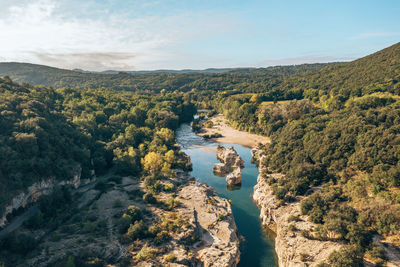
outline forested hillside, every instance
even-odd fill
[[[172,168],[184,165],[181,152],[173,146],[175,141],[173,130],[182,122],[191,120],[195,110],[194,103],[199,108],[211,108],[225,115],[233,127],[271,137],[271,144],[262,147],[267,156],[263,163],[269,173],[278,172],[285,174],[282,179],[267,179],[281,205],[301,199],[301,212],[319,226],[310,233],[302,233],[305,237],[345,243],[345,248],[332,254],[325,266],[361,266],[363,257],[382,265],[387,257],[373,241],[373,237],[380,236],[389,244],[400,247],[400,42],[374,54],[348,63],[303,65],[260,69],[242,69],[221,73],[155,73],[139,74],[123,73],[115,74],[83,73],[27,64],[11,63],[0,63],[0,75],[9,75],[17,81],[44,85],[58,89],[14,83],[7,77],[0,79],[0,194],[1,208],[11,196],[44,177],[69,179],[78,165],[84,178],[93,170],[100,176],[113,166],[118,174],[148,177],[145,184],[155,192],[161,188],[155,177],[170,176]]]
[[[147,73],[125,72],[107,74],[103,73],[88,73],[59,69],[40,65],[21,63],[0,63],[0,77],[7,75],[17,82],[26,82],[35,85],[40,85],[49,86],[57,88],[63,87],[76,88],[104,88],[139,92],[158,92],[164,89],[168,91],[189,91],[193,89],[200,90],[219,90],[217,91],[236,89],[254,91],[262,91],[268,90],[275,85],[278,80],[289,75],[299,73],[315,72],[330,64],[307,64],[295,66],[288,66],[253,69],[239,69],[221,73],[216,72],[190,72],[186,73],[174,72],[151,72]]]
[[[267,156],[263,163],[269,172],[280,172],[285,174],[284,178],[268,180],[277,198],[281,200],[281,205],[295,200],[297,196],[310,196],[301,201],[301,212],[309,216],[309,220],[320,225],[313,233],[302,233],[310,238],[343,242],[349,245],[341,251],[331,255],[328,266],[361,266],[363,253],[376,262],[384,262],[386,256],[372,241],[373,235],[382,235],[387,242],[400,247],[400,93],[399,89],[400,59],[400,43],[356,61],[327,67],[315,74],[288,78],[287,88],[296,85],[303,94],[302,100],[265,101],[265,94],[219,93],[214,98],[214,108],[226,116],[234,127],[271,137],[271,143],[263,148]],[[323,185],[321,191],[316,191],[310,188]]]
[[[1,137],[0,154],[1,212],[12,196],[38,181],[48,178],[54,178],[62,180],[71,179],[76,172],[81,169],[82,178],[87,178],[93,168],[97,175],[102,174],[112,166],[116,167],[118,173],[128,175],[139,175],[143,167],[140,160],[150,151],[156,151],[162,154],[168,153],[167,147],[171,147],[174,137],[172,130],[176,129],[181,122],[190,120],[195,111],[194,106],[183,100],[181,94],[171,94],[151,96],[105,90],[51,89],[41,86],[19,85],[6,78],[0,80],[0,130]]]

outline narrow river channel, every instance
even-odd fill
[[[257,182],[258,170],[255,165],[251,163],[251,157],[250,148],[234,144],[220,144],[226,147],[233,146],[245,162],[245,167],[242,171],[242,184],[240,189],[229,191],[226,186],[226,182],[224,177],[219,177],[214,175],[212,170],[214,164],[219,162],[216,158],[216,153],[211,151],[216,149],[219,143],[207,140],[196,135],[192,130],[190,124],[182,124],[177,131],[177,140],[183,151],[190,156],[193,166],[192,176],[213,187],[219,196],[232,200],[232,209],[239,232],[245,239],[240,246],[241,254],[239,266],[254,267],[273,267],[277,266],[275,255],[273,238],[266,230],[262,228],[259,217],[259,211],[252,199],[253,188]]]

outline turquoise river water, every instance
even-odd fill
[[[200,182],[205,183],[213,187],[219,196],[232,200],[232,208],[234,216],[239,232],[244,238],[240,247],[241,254],[239,266],[254,267],[273,267],[277,266],[273,239],[269,232],[262,228],[259,216],[259,210],[253,201],[252,197],[253,189],[257,182],[258,170],[255,165],[251,163],[251,157],[250,148],[234,144],[220,144],[226,147],[233,146],[238,153],[245,162],[245,167],[242,171],[242,184],[240,188],[232,191],[228,190],[226,186],[226,182],[224,177],[219,177],[214,175],[212,170],[214,164],[219,162],[216,158],[216,153],[206,151],[203,147],[207,147],[212,149],[216,149],[219,143],[207,140],[193,133],[190,124],[182,124],[177,131],[177,140],[183,151],[191,157],[193,168],[191,175],[198,179]]]

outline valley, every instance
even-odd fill
[[[177,72],[146,72],[96,73],[66,70],[24,63],[0,63],[0,125],[0,266],[97,266],[315,266],[398,266],[400,255],[400,42],[373,54],[350,62],[259,68]],[[238,155],[234,164],[221,163],[216,168],[229,175],[228,179],[214,175],[213,167],[218,161],[216,154],[224,149],[233,146]]]

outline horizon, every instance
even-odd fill
[[[372,1],[336,1],[332,3],[321,3],[315,0],[299,3],[293,0],[285,3],[281,3],[273,0],[248,2],[244,1],[188,1],[178,0],[152,1],[137,0],[127,3],[121,0],[96,0],[85,2],[78,0],[19,0],[15,1],[4,0],[3,8],[0,12],[0,39],[5,41],[0,49],[0,62],[13,62],[37,64],[69,70],[78,69],[91,72],[118,71],[198,70],[232,68],[261,68],[280,66],[351,61],[368,55],[399,42],[400,32],[397,27],[400,23],[399,13],[400,3],[392,0],[379,3]]]

